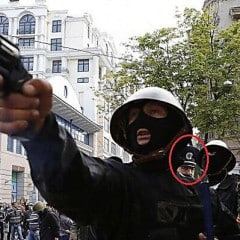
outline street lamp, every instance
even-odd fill
[[[230,86],[230,88],[233,84],[232,81],[228,80],[227,79],[224,83],[224,86]]]
[[[223,83],[226,94],[227,92],[228,94],[231,90],[233,85],[233,82],[229,80],[227,80]]]
[[[213,99],[211,100],[216,100],[223,96],[223,95],[227,93],[227,94],[230,93],[231,89],[232,89],[233,83],[231,80],[227,80],[225,81],[224,82],[222,88],[221,87],[220,91],[217,91],[212,95]]]

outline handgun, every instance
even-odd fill
[[[4,82],[3,89],[4,95],[8,95],[11,92],[21,92],[21,88],[24,83],[32,78],[32,75],[28,73],[28,72],[24,67],[21,61],[21,57],[19,47],[13,43],[5,37],[1,35],[0,36],[0,74],[2,74],[4,78]]]

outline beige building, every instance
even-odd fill
[[[13,201],[17,201],[24,197],[24,198],[29,200],[30,202],[34,202],[40,199],[41,197],[31,180],[30,171],[25,151],[19,140],[15,139],[14,137],[10,137],[4,134],[0,134],[0,201],[9,203]],[[74,91],[68,81],[62,77],[58,77],[58,81],[57,84],[54,78],[50,78],[49,81],[53,86],[54,91],[53,98],[53,111],[56,115],[59,123],[67,128],[72,134],[80,149],[88,155],[93,155],[93,146],[91,142],[95,132],[102,128],[98,125],[79,112],[79,104]],[[68,117],[74,120],[74,124],[65,119]],[[66,88],[68,92],[67,96],[64,96]]]
[[[69,16],[66,10],[49,11],[44,0],[32,0],[30,4],[26,6],[22,4],[21,0],[0,0],[0,33],[19,46],[22,57],[22,61],[26,69],[35,77],[45,79],[53,84],[54,94],[53,110],[57,117],[59,123],[65,126],[72,134],[81,150],[88,154],[93,156],[106,157],[112,155],[125,156],[125,161],[129,161],[129,156],[125,153],[112,141],[109,131],[109,116],[100,114],[97,107],[100,102],[94,94],[94,90],[98,88],[98,82],[105,74],[114,69],[116,52],[113,40],[108,34],[99,32],[97,28],[94,27],[93,20],[89,14],[83,14],[83,16]],[[1,134],[0,139],[0,201],[5,202],[9,202],[21,199],[23,197],[32,201],[36,201],[39,197],[38,193],[33,185],[31,179],[27,160],[25,152],[19,141]]]
[[[232,22],[240,19],[240,1],[238,0],[205,0],[203,8],[211,8],[215,15],[217,23],[220,29],[224,29],[228,27]]]

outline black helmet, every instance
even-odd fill
[[[226,177],[227,173],[233,169],[236,163],[236,159],[234,155],[229,148],[226,143],[220,140],[213,140],[206,144],[206,145],[209,155],[209,167],[207,173],[209,180],[210,185],[214,185],[220,182]],[[202,168],[204,169],[206,165],[206,154],[204,150],[205,149],[201,149],[199,156],[199,160],[198,165]]]
[[[129,144],[126,133],[127,121],[128,112],[129,108],[133,106],[138,103],[140,103],[145,100],[150,100],[159,102],[165,105],[174,115],[179,121],[179,123],[177,119],[176,123],[180,125],[180,130],[176,131],[174,141],[179,135],[188,134],[192,134],[192,127],[190,122],[177,99],[173,95],[173,94],[166,90],[161,88],[155,87],[148,87],[138,91],[129,97],[129,99],[113,113],[110,124],[110,129],[111,135],[114,141],[120,145],[125,150],[135,156],[137,155],[133,150]],[[150,154],[156,156],[158,151],[159,153],[162,149],[155,149],[157,150],[153,153]]]

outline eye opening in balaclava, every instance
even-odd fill
[[[180,115],[176,111],[175,109],[166,106],[168,113],[165,118],[155,118],[148,115],[143,112],[141,107],[140,113],[137,118],[131,123],[128,125],[125,121],[126,131],[126,136],[128,144],[129,150],[137,154],[144,155],[156,150],[163,148],[172,140],[183,125],[183,120]],[[137,141],[137,131],[140,129],[147,129],[151,135],[150,140],[147,144],[139,145]]]

